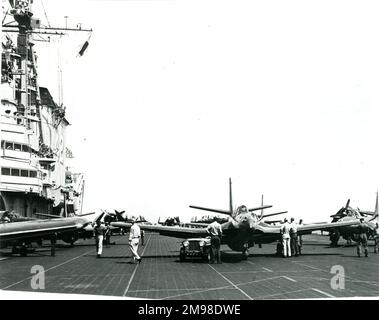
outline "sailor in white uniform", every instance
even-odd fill
[[[132,254],[133,260],[133,261],[136,260],[140,263],[141,263],[142,259],[138,254],[138,247],[141,235],[141,231],[139,226],[135,223],[135,220],[133,220],[132,223],[132,225],[130,229],[129,240],[129,246]]]

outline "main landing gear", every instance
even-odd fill
[[[244,248],[244,250],[242,252],[242,258],[243,260],[247,260],[249,256],[249,248]]]
[[[338,243],[340,236],[339,232],[337,231],[333,231],[330,235],[330,239],[331,243],[330,246],[333,247],[338,247]]]
[[[55,232],[51,237],[50,242],[51,240],[51,256],[55,257],[53,256],[55,256],[56,242],[57,238],[57,234]]]
[[[12,247],[12,254],[18,254],[22,257],[26,257],[28,253],[34,253],[35,251],[35,249],[31,247],[31,246],[24,243],[20,245],[16,245]]]

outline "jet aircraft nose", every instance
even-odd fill
[[[254,229],[255,223],[255,221],[249,216],[248,215],[241,217],[241,218],[239,222],[239,227],[242,229]]]

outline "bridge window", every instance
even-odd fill
[[[38,174],[38,172],[34,170],[30,170],[14,168],[8,168],[2,167],[1,169],[1,173],[2,175],[13,176],[29,177],[33,178],[40,177]]]
[[[29,172],[30,171],[26,170],[21,169],[21,176],[24,177],[28,177],[29,176]]]
[[[1,168],[1,174],[4,175],[10,175],[10,168]]]
[[[2,140],[1,143],[1,149],[13,150],[15,151],[30,152],[31,150],[31,148],[29,146],[29,145],[19,143],[15,143],[7,141]]]
[[[37,171],[30,171],[29,173],[29,177],[34,178],[38,177],[37,176]]]
[[[19,169],[11,168],[11,176],[20,176],[20,170]]]

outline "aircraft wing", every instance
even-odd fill
[[[207,211],[218,213],[229,215],[232,213],[229,210],[215,209],[203,207],[195,206],[190,205],[189,207],[191,208]]]
[[[90,223],[87,219],[85,219],[78,217],[69,217],[65,218],[61,218],[48,220],[48,219],[28,221],[22,222],[6,223],[0,224],[0,242],[5,241],[24,239],[31,238],[37,238],[56,233],[62,233],[66,232],[73,231],[83,228]]]
[[[171,226],[153,225],[139,224],[140,229],[147,231],[156,232],[161,235],[180,238],[184,238],[184,239],[188,238],[205,237],[209,235],[206,228],[195,228],[187,227]],[[111,225],[115,227],[130,228],[132,224],[125,222],[112,222]]]
[[[281,220],[267,220],[263,221],[264,223],[268,224],[275,223],[279,223],[283,221]]]
[[[359,224],[359,219],[355,220],[337,222],[329,223],[331,222],[318,223],[306,224],[302,225],[298,225],[298,234],[300,235],[310,233],[313,231],[320,230],[328,230],[340,227],[343,227],[355,225]]]
[[[202,223],[198,222],[200,223],[194,222],[190,222],[192,223],[185,223],[185,225],[197,227],[205,227],[205,228],[210,224],[208,223]]]
[[[281,239],[281,234],[280,232],[281,226],[276,226],[268,225],[265,223],[260,223],[254,227],[251,231],[251,240],[257,243],[269,243]],[[360,222],[357,220],[352,220],[350,221],[339,222],[329,223],[315,223],[303,225],[298,225],[298,235],[302,235],[309,234],[313,231],[322,230],[328,230],[340,227],[343,227],[355,225]]]

